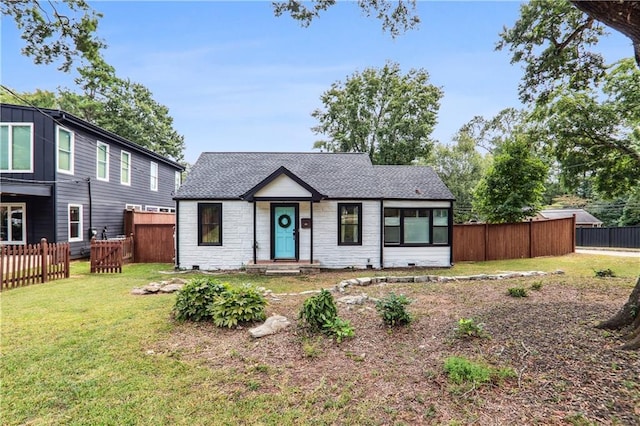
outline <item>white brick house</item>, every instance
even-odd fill
[[[176,267],[188,269],[197,268],[205,270],[236,269],[249,265],[283,262],[315,265],[321,268],[380,268],[418,266],[448,267],[452,264],[453,195],[429,166],[373,166],[367,154],[353,153],[203,153],[192,168],[186,181],[176,193]]]

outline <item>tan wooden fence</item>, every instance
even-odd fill
[[[544,256],[557,256],[575,252],[575,217],[504,224],[471,224],[455,225],[453,231],[453,256],[454,262],[465,261],[480,261],[525,258],[530,258]]]
[[[133,262],[134,256],[134,246],[133,235],[122,239],[99,240],[92,238],[90,248],[90,273],[121,273],[123,264],[127,262]]]
[[[44,237],[40,243],[36,244],[0,246],[0,290],[13,288],[65,278],[69,278],[70,252],[69,243],[48,243]]]

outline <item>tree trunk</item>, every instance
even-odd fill
[[[639,277],[634,288],[631,293],[628,300],[619,312],[608,320],[597,325],[597,328],[621,330],[628,327],[630,332],[625,338],[627,341],[620,349],[640,349],[640,277]]]
[[[589,1],[571,0],[571,3],[578,9],[609,27],[620,32],[631,39],[634,49],[636,63],[640,68],[640,1],[622,1],[618,0],[614,1],[610,0],[606,1]]]

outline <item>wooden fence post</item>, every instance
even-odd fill
[[[532,229],[533,223],[533,219],[529,219],[529,258],[533,258],[533,234]]]
[[[48,246],[46,238],[42,238],[40,242],[41,250],[41,271],[42,275],[41,282],[46,284],[48,277]]]
[[[487,261],[488,259],[488,239],[489,227],[488,223],[485,222],[484,227],[484,261]]]

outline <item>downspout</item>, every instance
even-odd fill
[[[384,204],[383,199],[380,199],[380,269],[384,268],[384,214]]]
[[[175,257],[174,268],[175,270],[179,270],[180,266],[179,253],[179,200],[176,200],[176,211],[175,234],[174,238],[175,250]]]
[[[86,180],[88,184],[88,188],[89,208],[89,232],[91,232],[93,237],[92,211],[92,195],[91,182],[91,178],[87,176]]]
[[[257,202],[253,200],[253,264],[256,265],[257,263],[257,229],[256,231],[257,223]]]
[[[313,201],[310,201],[310,220],[311,224],[310,231],[310,264],[313,265],[313,230],[314,226],[313,221]]]
[[[454,231],[453,226],[454,228],[453,207],[453,202],[450,202],[450,205],[448,215],[448,238],[450,249],[450,265],[453,266],[454,264],[454,246],[453,248],[454,240]]]

